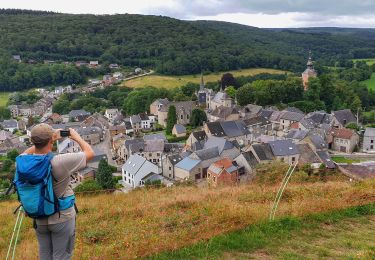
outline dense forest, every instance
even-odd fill
[[[335,65],[338,61],[343,63],[350,58],[375,57],[375,30],[368,29],[364,30],[328,28],[324,29],[281,29],[277,30],[263,29],[231,23],[210,21],[183,21],[166,17],[123,14],[119,15],[77,15],[21,10],[0,10],[0,90],[28,88],[24,85],[42,86],[50,84],[79,83],[86,80],[88,72],[69,66],[49,68],[45,65],[25,64],[15,64],[11,60],[13,55],[20,55],[24,63],[31,59],[41,64],[45,60],[64,61],[99,60],[101,64],[117,63],[124,66],[133,67],[137,66],[154,68],[158,73],[175,75],[197,73],[204,71],[223,71],[232,69],[258,67],[276,68],[298,72],[303,71],[308,49],[312,50],[315,58],[321,65]],[[47,75],[43,79],[39,74]]]

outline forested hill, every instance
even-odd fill
[[[116,63],[129,66],[154,67],[159,73],[170,74],[185,74],[198,73],[202,70],[213,71],[220,71],[240,68],[259,67],[279,68],[294,71],[304,70],[308,48],[313,50],[314,58],[327,65],[332,64],[339,59],[375,56],[375,41],[368,41],[368,32],[354,29],[345,33],[324,32],[296,30],[270,30],[223,22],[205,21],[183,21],[166,17],[123,14],[119,15],[77,15],[17,10],[0,10],[0,43],[1,61],[12,55],[21,55],[23,60],[33,59],[38,61],[49,60],[71,61],[82,60],[98,60],[102,63]]]

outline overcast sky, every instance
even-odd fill
[[[260,27],[305,27],[326,26],[349,27],[375,27],[375,0],[135,0],[59,0],[0,0],[0,8],[12,8],[53,11],[67,13],[111,14],[120,13],[144,14],[163,15],[180,19],[191,20],[217,20],[238,23]]]

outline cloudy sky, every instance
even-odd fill
[[[0,8],[16,8],[38,10],[44,10],[68,13],[110,14],[121,13],[163,15],[186,20],[215,20],[226,21],[260,27],[305,27],[326,26],[349,27],[375,27],[375,0],[135,0],[47,0],[0,0]]]

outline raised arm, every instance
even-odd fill
[[[92,160],[95,155],[95,154],[91,146],[84,140],[82,138],[74,129],[70,128],[70,134],[69,138],[77,142],[83,152],[85,153],[86,157],[86,161],[88,161]]]

